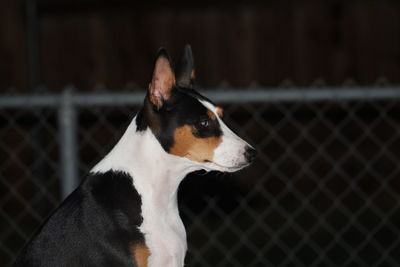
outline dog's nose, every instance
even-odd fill
[[[244,155],[246,159],[249,163],[253,161],[255,158],[257,154],[257,151],[253,148],[249,146],[247,146]]]

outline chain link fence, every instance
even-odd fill
[[[400,265],[400,88],[347,88],[209,91],[204,93],[225,108],[225,120],[237,133],[255,145],[259,152],[258,158],[251,167],[234,174],[208,173],[199,172],[191,175],[182,183],[179,194],[181,215],[187,229],[189,248],[186,261],[188,266],[322,266],[373,266],[392,267]],[[39,225],[79,181],[82,176],[113,147],[144,99],[142,93],[112,93],[74,94],[67,90],[62,95],[20,96],[0,96],[0,266],[10,266],[15,256]]]

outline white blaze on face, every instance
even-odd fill
[[[222,134],[222,141],[215,150],[214,153],[212,162],[210,163],[208,167],[213,170],[226,171],[235,171],[240,169],[248,165],[249,163],[245,155],[246,149],[251,146],[245,141],[239,137],[232,131],[226,125],[218,115],[217,108],[210,103],[204,100],[199,100],[203,105],[214,113],[217,118],[221,128]]]

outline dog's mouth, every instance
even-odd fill
[[[242,163],[232,166],[226,166],[219,164],[218,163],[209,161],[208,163],[207,161],[207,165],[209,165],[209,169],[223,172],[235,172],[247,167],[252,163],[250,162],[246,162]]]
[[[248,167],[254,160],[256,156],[256,150],[248,145],[242,158],[239,160],[233,160],[232,165],[222,164],[213,160],[214,161],[209,161],[209,164],[212,170],[215,170],[223,172],[235,172],[244,168]]]

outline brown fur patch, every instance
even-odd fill
[[[223,116],[224,111],[223,108],[218,106],[217,108],[216,106],[216,109],[218,116],[222,118]]]
[[[216,118],[215,114],[210,110],[207,110],[208,116],[213,120],[217,119]]]
[[[136,262],[138,267],[147,267],[148,265],[148,258],[150,255],[151,254],[149,249],[148,248],[145,244],[134,244],[131,248],[131,252]]]
[[[199,138],[194,136],[192,127],[188,125],[185,125],[176,129],[174,135],[174,143],[170,150],[171,154],[187,158],[191,160],[199,162],[203,162],[212,161],[215,150],[221,142],[221,137],[217,137]]]

